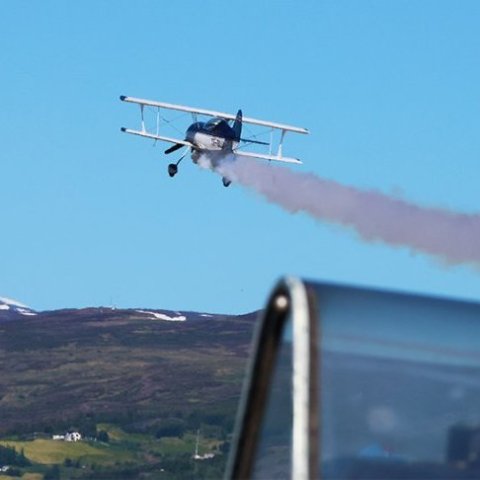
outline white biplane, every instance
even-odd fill
[[[214,167],[223,158],[230,154],[240,156],[291,163],[303,163],[295,158],[283,156],[282,150],[283,142],[286,132],[291,132],[305,134],[309,133],[307,129],[276,123],[244,117],[240,109],[236,115],[185,106],[147,100],[121,95],[120,100],[140,105],[141,115],[141,131],[122,127],[123,132],[147,138],[172,143],[173,145],[165,150],[165,154],[170,154],[186,146],[186,151],[176,163],[169,164],[168,173],[172,178],[178,171],[178,165],[190,150],[192,159],[196,164],[202,154],[206,154]],[[173,110],[192,114],[193,123],[187,128],[184,140],[158,134],[161,121],[166,119],[159,113],[164,110]],[[241,135],[243,123],[270,128],[270,142],[260,141],[253,138],[243,138]],[[147,130],[145,122],[145,109],[153,109],[156,114],[156,133]],[[267,146],[269,149],[268,153],[259,153],[251,151],[244,151],[240,149],[250,144]],[[280,136],[276,153],[272,152],[274,131],[280,131]],[[198,121],[198,115],[213,117],[207,121]],[[227,178],[223,178],[224,187],[231,183]]]

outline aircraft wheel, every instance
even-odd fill
[[[223,177],[222,180],[224,187],[228,187],[231,183],[231,180],[230,180],[225,177]]]
[[[168,173],[170,177],[174,177],[178,171],[178,168],[176,164],[169,164],[168,167]]]

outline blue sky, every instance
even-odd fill
[[[467,266],[450,267],[433,258],[377,243],[368,245],[350,230],[317,222],[302,214],[292,215],[236,185],[224,190],[217,176],[186,161],[173,181],[168,176],[161,146],[119,133],[119,126],[138,126],[138,110],[117,100],[120,94],[231,112],[241,107],[246,115],[310,128],[311,135],[287,138],[285,153],[300,157],[305,164],[296,168],[350,185],[390,193],[421,204],[471,212],[479,212],[480,104],[480,35],[478,31],[479,1],[326,1],[162,2],[160,1],[9,2],[3,5],[0,20],[1,67],[0,164],[1,181],[0,294],[15,298],[38,309],[100,305],[134,306],[236,313],[259,309],[278,277],[288,273],[316,279],[480,299],[480,270]]]

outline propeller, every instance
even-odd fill
[[[169,154],[174,152],[183,147],[185,146],[182,144],[175,144],[164,151],[165,154]]]

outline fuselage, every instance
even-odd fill
[[[230,151],[239,144],[234,131],[227,121],[221,118],[215,117],[207,122],[195,122],[187,129],[186,136],[186,140],[192,143],[195,147],[197,149],[201,151],[205,150],[210,151],[222,151],[220,150]]]

